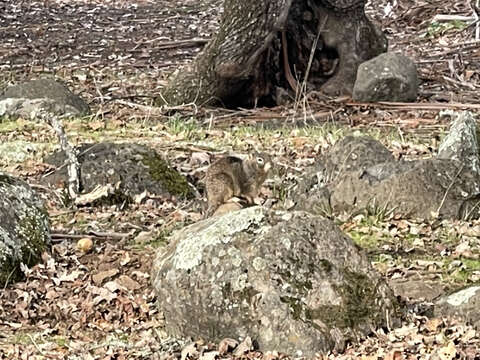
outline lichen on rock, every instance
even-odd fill
[[[113,185],[118,189],[113,197],[109,198],[110,201],[120,203],[131,200],[135,196],[145,191],[160,196],[167,196],[190,197],[192,193],[186,178],[168,164],[155,150],[143,145],[127,143],[105,143],[83,144],[76,148],[80,165],[82,192],[87,193],[91,192],[99,185]],[[63,151],[57,151],[46,158],[45,162],[57,167],[56,171],[43,178],[43,182],[50,185],[67,184],[68,179],[67,170],[65,166],[66,157]]]
[[[262,350],[275,350],[291,354],[313,356],[315,352],[324,352],[343,349],[346,342],[368,334],[375,328],[394,323],[399,307],[390,289],[373,269],[364,253],[329,220],[301,211],[291,213],[269,210],[257,206],[207,219],[181,229],[172,235],[168,247],[159,253],[153,265],[153,281],[160,307],[165,315],[167,331],[172,335],[183,337],[201,337],[211,341],[218,341],[225,337],[241,337],[250,336],[256,340]]]
[[[472,324],[478,329],[480,328],[480,314],[478,310],[480,305],[480,286],[476,285],[471,285],[447,295],[442,296],[435,301],[434,308],[434,315],[441,318],[442,317],[451,316],[458,317]]]
[[[297,209],[320,213],[326,208],[331,212],[376,211],[380,210],[398,215],[420,218],[475,219],[480,217],[477,198],[480,193],[480,175],[475,169],[478,162],[477,148],[473,136],[469,135],[470,141],[462,143],[466,133],[472,130],[457,131],[464,136],[453,136],[459,144],[455,144],[451,141],[440,157],[408,161],[394,159],[393,155],[378,141],[367,137],[347,137],[336,145],[317,162],[313,171],[304,175],[290,196],[296,201]]]
[[[180,230],[176,233],[173,241],[176,241],[176,245],[172,250],[172,260],[174,268],[180,270],[192,270],[202,262],[206,247],[229,243],[236,234],[245,231],[250,227],[260,222],[264,215],[261,207],[251,207],[244,210],[243,216],[236,216],[232,213],[228,214],[217,219],[213,218],[192,225]],[[228,250],[233,261],[235,261],[235,253],[231,247]]]
[[[0,112],[12,116],[30,114],[37,112],[42,108],[56,114],[74,115],[86,115],[90,113],[90,109],[87,103],[80,97],[72,93],[64,83],[50,78],[45,78],[31,80],[13,85],[5,89],[4,93],[0,95]]]
[[[15,163],[22,162],[32,157],[37,151],[41,150],[45,147],[37,143],[20,140],[14,140],[12,141],[7,141],[0,143],[0,158],[3,163]]]
[[[23,276],[20,268],[20,264],[24,264],[30,267],[34,265],[40,261],[42,252],[46,249],[50,242],[49,223],[48,216],[41,200],[38,196],[27,184],[22,181],[3,173],[0,173],[0,284],[2,285],[9,281],[14,281],[19,279]]]
[[[459,161],[466,167],[470,169],[475,173],[480,174],[480,168],[479,147],[477,135],[477,124],[476,116],[471,112],[465,111],[457,112],[448,110],[440,113],[440,117],[450,117],[452,121],[449,132],[447,134],[440,144],[437,157],[444,159],[449,159]]]

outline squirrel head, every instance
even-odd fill
[[[257,172],[267,174],[269,170],[273,167],[273,164],[270,155],[269,155],[265,153],[261,153],[255,152],[249,156],[250,163],[257,169]]]

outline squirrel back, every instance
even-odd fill
[[[211,165],[207,171],[205,184],[207,193],[207,201],[208,207],[206,217],[210,216],[220,205],[224,204],[234,197],[244,198],[248,204],[253,204],[260,191],[261,187],[267,176],[269,171],[272,167],[272,162],[270,156],[264,153],[255,153],[249,155],[245,160],[234,156],[226,156],[218,160]]]

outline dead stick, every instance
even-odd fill
[[[382,102],[370,103],[352,102],[348,102],[344,104],[347,106],[366,106],[391,108],[395,109],[418,110],[429,110],[456,109],[480,109],[480,104],[473,104],[451,103],[441,103],[437,102],[433,103],[414,103],[392,102]]]
[[[209,39],[203,39],[197,38],[199,39],[191,39],[174,41],[170,41],[162,42],[157,44],[153,47],[148,49],[149,50],[156,50],[176,48],[193,47],[203,45],[207,43],[208,43]],[[133,52],[139,52],[144,51],[143,49],[139,49],[135,48],[128,51]]]
[[[54,240],[75,239],[90,238],[94,238],[103,239],[107,238],[118,239],[123,239],[133,234],[131,233],[127,233],[105,232],[100,232],[92,231],[85,234],[78,234],[56,233],[51,233],[51,239]]]
[[[177,106],[159,106],[161,107],[154,106],[149,106],[122,100],[115,100],[116,103],[134,108],[156,115],[163,115],[166,111],[177,110],[185,110],[190,108],[194,108],[197,112],[196,105],[193,103],[184,104]]]
[[[59,139],[62,150],[64,151],[68,162],[67,170],[68,174],[68,191],[71,198],[74,199],[76,198],[80,190],[80,167],[77,156],[76,151],[73,147],[68,141],[62,124],[60,120],[57,116],[47,113],[40,115],[47,123],[51,125],[55,132],[56,132]]]
[[[285,30],[281,31],[282,44],[283,62],[285,74],[288,83],[292,89],[296,94],[297,91],[297,85],[291,71],[288,56],[288,52],[286,34]]]

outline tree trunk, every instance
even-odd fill
[[[365,17],[363,0],[225,0],[225,8],[218,32],[190,66],[176,71],[171,77],[169,83],[159,99],[163,103],[174,105],[189,103],[217,105],[228,107],[250,107],[258,105],[273,106],[280,102],[280,95],[288,91],[293,94],[300,89],[299,85],[307,75],[307,90],[321,90],[330,95],[351,94],[359,64],[387,50],[387,38]],[[310,63],[313,45],[313,56]]]

